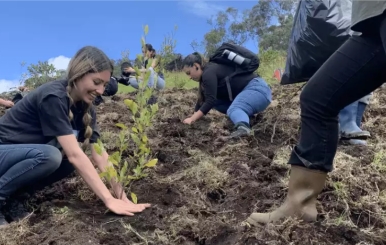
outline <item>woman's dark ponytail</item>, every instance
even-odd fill
[[[183,66],[191,67],[195,64],[193,63],[198,63],[201,67],[201,69],[203,69],[206,63],[203,57],[200,53],[196,52],[195,52],[185,57],[185,59],[183,61]]]

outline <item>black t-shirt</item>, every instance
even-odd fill
[[[78,132],[78,142],[84,142],[85,127],[82,120],[83,116],[82,101],[71,106],[71,110],[73,114],[73,120],[69,121],[70,100],[66,93],[67,80],[59,80],[44,84],[35,90],[31,92],[11,108],[5,115],[0,118],[0,140],[2,144],[46,144],[60,136],[75,134],[74,131]],[[93,133],[90,142],[95,143],[100,136],[96,121],[96,115],[94,107],[91,107],[90,113],[92,117],[92,121],[90,125],[93,130]]]
[[[205,115],[213,108],[215,104],[217,99],[222,100],[229,101],[229,94],[227,88],[226,83],[224,78],[233,73],[234,69],[226,65],[213,63],[208,63],[205,67],[201,79],[201,85],[203,89],[204,99],[204,103],[199,107],[197,104],[196,109],[197,111],[198,107]],[[250,74],[241,74],[233,77],[230,83],[231,85],[232,95],[234,99],[248,84],[252,80],[258,76],[253,73]]]

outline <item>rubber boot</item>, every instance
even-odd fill
[[[235,127],[236,130],[231,134],[230,138],[237,138],[250,135],[251,131],[251,129],[249,124],[244,122],[240,122],[236,124]]]
[[[370,133],[367,131],[363,131],[358,127],[357,122],[358,106],[359,102],[357,101],[342,109],[339,114],[340,132],[342,140],[343,139],[353,139],[357,138],[364,139],[370,137]]]
[[[361,127],[361,124],[362,120],[367,104],[365,103],[359,102],[358,105],[357,112],[356,123],[359,128]],[[350,145],[367,145],[367,142],[365,140],[353,139],[349,139],[347,143]]]
[[[321,171],[313,170],[303,167],[292,165],[291,168],[288,193],[285,202],[278,208],[272,212],[268,213],[252,213],[246,221],[252,225],[256,225],[259,223],[266,224],[272,222],[276,222],[282,219],[292,217],[296,217],[308,222],[316,221],[317,217],[316,202],[318,194],[323,190],[325,183],[327,173]]]
[[[362,120],[367,104],[360,102],[358,102],[357,112],[356,123],[359,128],[361,127]]]
[[[0,229],[3,228],[7,225],[8,225],[8,222],[7,222],[5,217],[3,213],[3,208],[6,204],[5,201],[1,200],[0,201]]]

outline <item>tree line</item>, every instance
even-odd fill
[[[250,9],[241,12],[237,9],[230,7],[224,11],[220,11],[214,16],[206,21],[212,28],[206,33],[205,33],[202,40],[192,40],[191,45],[193,50],[201,53],[207,58],[224,42],[231,42],[240,45],[244,45],[247,41],[252,40],[258,44],[259,54],[263,60],[271,60],[273,56],[285,57],[288,47],[288,43],[290,36],[295,12],[298,0],[289,0],[285,1],[273,0],[261,0]],[[65,70],[56,70],[54,66],[46,61],[44,62],[39,61],[37,64],[32,64],[27,67],[27,73],[23,74],[21,84],[23,81],[26,87],[35,88],[45,83],[65,76]],[[161,60],[162,68],[168,71],[180,71],[182,67],[183,54],[175,53],[176,40],[173,39],[178,27],[176,27],[173,31],[165,36],[160,49],[157,53],[158,58]],[[129,51],[122,51],[120,59],[112,60],[114,67],[114,76],[120,76],[121,72],[120,67],[123,62],[128,61],[135,66],[141,66],[138,56],[134,59],[129,59]]]

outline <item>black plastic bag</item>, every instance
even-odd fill
[[[291,35],[289,42],[285,71],[281,80],[281,85],[297,83],[308,81],[321,66],[352,34],[351,27],[351,20],[352,0],[300,0],[295,17]]]

